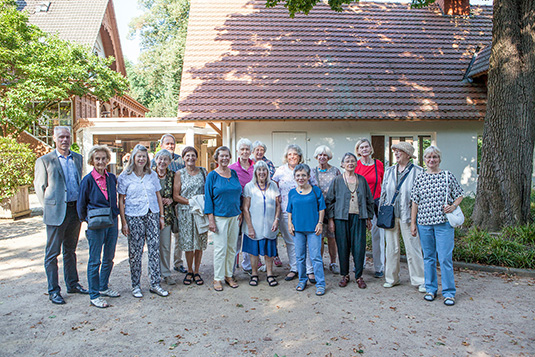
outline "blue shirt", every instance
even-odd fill
[[[241,212],[240,205],[242,188],[235,170],[231,170],[231,178],[224,178],[215,171],[210,172],[206,178],[205,189],[205,204],[204,213],[220,217],[233,217],[239,215]]]
[[[67,202],[77,201],[79,193],[79,184],[80,180],[77,168],[76,167],[72,153],[69,150],[69,155],[65,157],[56,150],[57,156],[63,170],[67,192]]]
[[[301,232],[314,232],[319,220],[319,211],[326,209],[326,206],[323,195],[320,188],[316,186],[312,186],[312,191],[305,195],[302,195],[297,192],[295,188],[289,191],[288,200],[287,212],[292,214],[292,222],[296,231]]]

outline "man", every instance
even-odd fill
[[[186,166],[181,156],[175,153],[176,143],[175,137],[171,134],[167,133],[162,136],[160,140],[160,147],[169,151],[173,154],[173,159],[168,168],[174,172],[176,172]],[[179,248],[178,241],[178,234],[173,234],[175,242],[174,253],[174,270],[183,273],[187,272],[183,265],[182,252]],[[156,164],[154,159],[151,162],[151,167],[155,170]]]
[[[81,223],[77,215],[76,205],[82,173],[82,164],[83,159],[81,155],[70,151],[71,141],[70,127],[55,126],[53,138],[57,149],[39,158],[35,165],[35,177],[34,182],[35,190],[39,200],[43,207],[43,220],[46,225],[47,239],[44,264],[48,282],[48,292],[50,301],[55,304],[66,304],[61,294],[58,279],[58,268],[57,257],[63,248],[64,279],[66,284],[67,293],[75,293],[88,294],[89,292],[80,285],[76,264],[76,251]]]

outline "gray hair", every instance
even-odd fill
[[[293,172],[295,177],[295,173],[298,171],[305,171],[309,177],[311,172],[310,167],[306,164],[301,164],[303,163],[296,165]]]
[[[166,137],[171,137],[175,143],[176,145],[176,140],[174,136],[172,134],[168,133],[167,133],[163,135],[162,136],[159,142],[160,142],[161,145]]]
[[[341,160],[341,165],[343,166],[344,163],[347,157],[352,157],[356,160],[354,161],[358,161],[357,157],[355,156],[356,155],[350,152],[346,152],[343,156]]]
[[[88,156],[87,163],[92,166],[94,166],[94,157],[97,152],[103,152],[106,154],[106,158],[107,158],[109,162],[111,159],[111,153],[110,149],[107,146],[95,145],[89,150]]]
[[[226,146],[219,146],[215,151],[213,157],[216,162],[217,162],[221,151],[227,151],[229,154],[229,158],[232,158],[232,155],[230,149]]]
[[[299,156],[300,156],[300,160],[299,163],[303,163],[304,161],[303,156],[303,152],[299,145],[295,144],[290,144],[286,147],[285,152],[283,158],[283,163],[287,163],[287,156],[289,151],[292,150],[296,151]]]
[[[440,162],[441,160],[441,150],[437,147],[433,145],[430,146],[424,150],[423,155],[424,158],[430,154],[432,153],[436,153],[439,158]]]
[[[257,182],[257,170],[260,170],[258,169],[263,168],[267,170],[267,175],[266,184],[269,184],[271,181],[269,168],[266,162],[259,160],[255,165],[254,163],[254,168],[253,177],[251,181],[254,184],[258,183]]]
[[[357,142],[355,146],[355,152],[357,156],[361,156],[358,153],[358,149],[362,143],[368,143],[371,149],[371,152],[370,157],[374,154],[374,150],[372,145],[369,139],[365,138],[360,138]]]
[[[252,143],[249,139],[245,138],[242,138],[238,141],[237,146],[237,150],[238,150],[243,146],[248,146],[250,151],[252,151]]]
[[[70,135],[71,133],[71,127],[67,126],[55,126],[54,129],[54,135],[56,138],[60,131],[65,130],[69,132]]]
[[[265,151],[267,151],[267,149],[266,145],[262,142],[258,140],[257,140],[252,144],[252,148],[253,150],[260,146],[264,148]]]
[[[155,155],[154,160],[158,159],[160,157],[164,156],[168,157],[171,162],[173,160],[173,156],[171,152],[170,151],[165,149],[160,149]]]
[[[321,145],[317,147],[314,153],[314,158],[318,159],[317,158],[318,156],[322,154],[326,154],[328,156],[329,160],[332,159],[333,155],[331,150],[328,146],[324,145]]]
[[[143,152],[145,153],[147,157],[147,161],[143,169],[144,172],[150,174],[151,172],[150,163],[150,159],[148,153],[148,151],[146,147],[140,144],[137,144],[132,151],[126,169],[123,171],[127,174],[131,174],[133,171],[135,165],[134,161],[135,157],[138,153]]]

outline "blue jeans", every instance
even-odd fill
[[[454,245],[454,230],[447,221],[445,223],[433,225],[417,225],[423,253],[424,264],[425,286],[428,293],[436,294],[438,290],[438,283],[436,263],[437,261],[437,254],[441,270],[442,292],[443,297],[455,297],[456,292],[453,267],[452,256]]]
[[[118,234],[117,218],[115,218],[114,223],[112,227],[95,230],[86,229],[86,235],[89,246],[89,257],[87,270],[90,299],[97,299],[100,295],[100,291],[104,291],[108,289],[108,285],[109,279],[113,265],[113,261],[115,253]],[[101,262],[101,254],[102,256],[102,265]]]
[[[300,283],[306,283],[308,279],[306,268],[307,246],[312,263],[317,287],[325,287],[325,282],[321,249],[322,241],[321,236],[316,235],[314,232],[295,232],[294,239],[298,274]]]

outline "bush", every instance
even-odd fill
[[[33,182],[33,176],[36,157],[27,144],[18,143],[15,139],[6,137],[0,137],[0,202],[15,195],[19,186],[26,185],[31,185]]]

